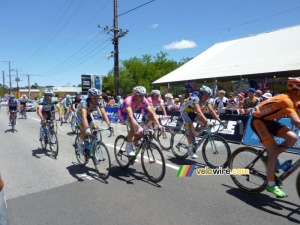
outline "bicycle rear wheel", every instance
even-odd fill
[[[116,139],[114,145],[114,152],[116,160],[118,164],[121,168],[126,169],[128,168],[130,163],[130,159],[127,155],[125,147],[126,147],[126,143],[127,137],[123,136],[124,135],[119,135]]]
[[[40,141],[42,149],[46,150],[48,142],[48,138],[45,134],[43,138],[41,141]]]
[[[240,188],[244,191],[250,193],[258,193],[264,191],[266,187],[267,183],[267,166],[265,160],[261,157],[253,164],[254,160],[258,157],[259,153],[256,149],[251,147],[246,146],[237,149],[233,152],[230,158],[229,163],[229,167],[233,173],[233,169],[249,169],[249,174],[245,175],[231,175],[233,182]]]
[[[297,191],[299,199],[300,197],[300,172],[299,172],[296,179],[296,189]]]
[[[165,130],[158,130],[157,133],[156,139],[158,142],[161,148],[165,150],[170,150],[172,146],[171,147],[172,130],[168,127],[164,127],[163,129]]]
[[[84,166],[88,163],[88,152],[86,151],[83,152],[83,154],[80,154],[78,148],[78,144],[80,143],[78,143],[80,139],[79,138],[79,134],[78,134],[75,139],[74,147],[75,149],[75,154],[79,165],[83,167]],[[84,148],[85,150],[85,145]]]
[[[109,176],[110,175],[111,163],[110,156],[107,148],[103,142],[99,141],[97,141],[93,153],[93,160],[95,168],[101,178],[106,180]]]
[[[160,182],[164,177],[166,168],[164,157],[161,151],[157,145],[153,143],[149,143],[149,145],[143,145],[147,147],[143,147],[141,154],[141,162],[143,170],[148,179],[153,182],[156,183]]]
[[[217,135],[212,135],[204,141],[202,148],[202,152],[203,158],[207,165],[211,168],[217,168],[219,167],[226,168],[228,164],[228,160],[229,160],[231,154],[231,150],[230,147],[225,139]]]
[[[49,147],[52,153],[52,155],[55,159],[57,157],[59,148],[57,136],[54,130],[50,129],[52,130],[49,130]]]
[[[188,157],[188,141],[184,130],[180,130],[178,133],[174,134],[173,133],[172,142],[173,142],[171,150],[175,157],[179,159],[184,159]]]

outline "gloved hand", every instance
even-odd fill
[[[86,129],[86,134],[89,135],[91,134],[91,129],[89,128]]]
[[[208,121],[206,125],[206,128],[212,128],[215,124],[209,121]]]
[[[135,133],[138,135],[142,135],[144,131],[145,130],[141,127],[139,127],[137,132]]]
[[[163,129],[163,126],[162,125],[158,125],[158,129],[161,130]]]

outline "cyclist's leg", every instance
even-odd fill
[[[264,121],[253,117],[251,123],[251,127],[256,133],[260,139],[261,143],[265,146],[268,152],[268,159],[267,163],[268,173],[268,181],[267,190],[274,194],[278,197],[283,197],[288,196],[276,186],[275,179],[276,161],[279,154],[283,152],[286,148],[279,147],[275,140],[273,136],[277,136],[285,138],[284,145],[293,145],[298,139],[297,135],[286,127],[279,123],[275,121]]]

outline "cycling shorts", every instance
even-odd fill
[[[259,118],[253,117],[252,118],[250,122],[250,125],[253,131],[256,133],[260,140],[263,146],[267,146],[271,144],[276,142],[274,138],[274,136],[283,137],[281,136],[291,130],[288,127],[274,120],[264,120]]]
[[[9,112],[13,111],[17,111],[17,106],[14,107],[10,106],[9,108]]]
[[[91,127],[95,125],[94,119],[92,115],[93,114],[88,114],[87,116],[88,126]],[[81,115],[76,113],[75,116],[75,122],[80,126],[84,125],[83,124],[82,120],[82,116]]]
[[[129,125],[127,126],[131,125],[129,123],[129,118],[127,113],[122,112],[121,113],[119,109],[118,113],[118,117],[121,123],[125,125]],[[137,117],[136,119],[135,115],[133,115],[134,118],[137,122]]]
[[[181,116],[183,120],[183,123],[187,125],[193,124],[192,123],[197,121],[199,118],[198,114],[193,112],[191,113],[182,112]]]

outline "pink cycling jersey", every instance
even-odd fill
[[[158,105],[164,101],[160,98],[156,99],[158,100],[153,100],[151,96],[149,97],[147,98],[149,99],[147,99],[149,103],[152,103],[153,107],[154,108],[158,108],[156,107],[160,106]]]
[[[134,104],[134,99],[135,99],[133,95],[128,97],[124,100],[124,101],[122,105],[119,107],[121,108],[119,108],[122,113],[127,113],[126,107],[131,107],[132,111],[135,112],[136,110],[143,109],[147,108],[149,105],[149,103],[147,99],[145,99],[140,103],[138,105],[135,109]]]

